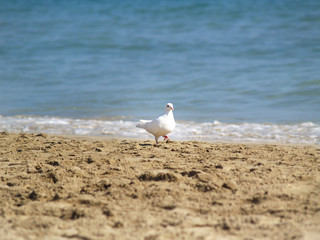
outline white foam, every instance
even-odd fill
[[[218,141],[227,142],[254,142],[277,143],[312,144],[320,144],[320,125],[311,122],[307,122],[298,124],[282,124],[260,123],[225,123],[217,121],[200,123],[192,122],[178,122],[176,129],[170,135],[172,139],[183,140]],[[39,132],[58,134],[92,135],[101,136],[124,137],[149,138],[152,139],[152,136],[142,129],[134,127],[137,123],[133,121],[115,120],[80,119],[49,117],[14,116],[10,117],[4,116],[0,116],[0,131],[36,133]]]

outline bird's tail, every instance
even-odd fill
[[[139,123],[136,124],[136,127],[143,128],[145,128],[145,124],[150,121],[146,120],[140,120]]]

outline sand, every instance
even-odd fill
[[[174,141],[157,145],[151,140],[132,140],[97,137],[58,136],[42,134],[17,134],[4,132],[0,134],[0,233],[1,240],[38,239],[78,239],[82,240],[107,239],[142,239],[146,240],[179,239],[320,239],[320,146],[308,146],[214,143],[191,141]]]

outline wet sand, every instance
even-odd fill
[[[58,136],[42,134],[24,134],[0,133],[0,235],[2,240],[35,239],[139,239],[150,240],[173,239],[320,239],[320,146],[305,146],[214,143],[190,141],[174,141],[157,145],[151,140],[131,140],[96,137]]]

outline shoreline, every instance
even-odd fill
[[[293,124],[261,123],[248,122],[228,123],[220,122],[215,120],[211,122],[177,122],[177,126],[171,134],[172,138],[181,141],[194,141],[232,142],[249,143],[253,143],[257,142],[269,144],[287,143],[290,144],[315,144],[320,145],[320,128],[319,123],[306,122]],[[109,120],[87,119],[50,117],[37,117],[27,116],[21,117],[14,116],[12,117],[0,116],[0,131],[33,133],[38,132],[57,134],[62,135],[67,134],[74,135],[97,136],[115,137],[136,138],[150,138],[149,134],[142,129],[136,128],[136,122],[129,120],[117,120],[113,121]]]
[[[318,145],[309,145],[254,143],[236,143],[185,141],[174,141],[157,145],[152,139],[116,138],[101,136],[59,135],[49,134],[9,133],[0,133],[0,189],[0,235],[7,239],[41,238],[46,239],[132,239],[132,235],[136,239],[220,239],[224,238],[233,239],[253,238],[258,239],[318,239],[320,235],[320,167],[320,150]]]
[[[150,133],[150,136],[138,137],[122,137],[106,135],[92,135],[70,134],[49,133],[37,132],[20,132],[0,131],[0,133],[19,135],[23,134],[35,136],[39,134],[44,135],[48,137],[58,137],[70,139],[77,139],[95,141],[121,141],[123,140],[137,142],[144,141],[148,141],[156,146],[154,138]],[[200,140],[193,139],[189,140],[189,139],[184,140],[178,139],[174,139],[172,136],[170,142],[184,143],[182,142],[193,142],[213,144],[231,144],[238,145],[236,144],[253,145],[277,145],[281,146],[304,147],[309,147],[307,146],[313,147],[320,148],[320,144],[316,143],[298,143],[276,142],[271,142],[259,140],[255,141],[237,140],[230,141],[212,140],[208,140],[198,139]],[[159,146],[166,143],[159,139]]]

